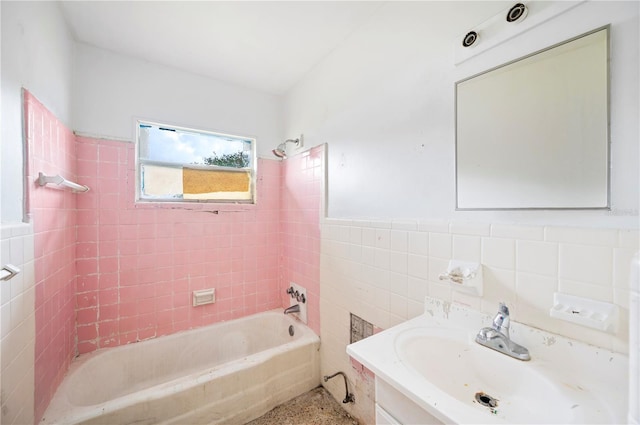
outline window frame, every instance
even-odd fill
[[[257,154],[257,137],[239,135],[223,132],[176,125],[169,123],[137,118],[133,120],[135,125],[135,155],[135,204],[164,203],[232,204],[252,205],[257,203],[257,165],[258,161]],[[228,137],[249,140],[251,145],[250,154],[251,158],[249,167],[243,168],[228,167],[213,165],[206,165],[178,163],[172,163],[154,160],[140,160],[140,133],[141,125],[146,125],[193,133],[207,134],[219,137]],[[197,170],[212,170],[236,172],[244,172],[249,171],[249,185],[250,199],[196,199],[148,197],[143,196],[141,183],[142,183],[141,164],[158,165],[177,168],[187,168]]]

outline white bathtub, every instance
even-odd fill
[[[274,407],[319,385],[319,339],[309,328],[278,311],[272,311],[137,343],[98,351],[80,357],[72,363],[69,372],[58,389],[42,420],[43,424],[242,424],[260,416]],[[289,325],[295,329],[294,337],[289,335]]]

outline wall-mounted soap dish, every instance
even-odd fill
[[[215,303],[215,288],[206,289],[195,291],[193,291],[192,296],[192,304],[194,307],[202,305],[211,304]]]
[[[480,263],[468,262],[456,260],[450,260],[446,272],[439,275],[439,279],[450,282],[453,289],[458,291],[477,296],[483,296],[483,281],[482,266]]]
[[[550,316],[556,318],[609,333],[616,333],[618,327],[619,317],[618,306],[614,304],[566,294],[558,293],[554,293],[554,304],[550,311]]]

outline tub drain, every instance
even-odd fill
[[[289,333],[290,336],[294,336],[295,331],[294,330],[294,326],[292,325],[290,325],[288,329]]]
[[[482,392],[479,392],[475,394],[475,400],[480,404],[487,407],[493,408],[497,407],[498,403],[498,400]]]

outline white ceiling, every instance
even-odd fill
[[[370,16],[381,3],[377,2],[325,1],[254,2],[232,1],[62,1],[61,8],[75,40],[105,49],[273,94],[283,94]]]

